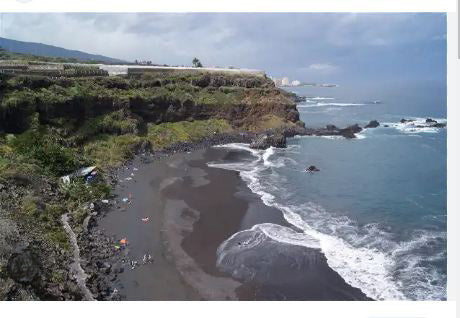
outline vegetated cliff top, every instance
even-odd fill
[[[1,97],[0,104],[0,131],[18,133],[25,131],[30,126],[32,116],[37,115],[40,124],[74,130],[86,120],[120,110],[124,110],[127,118],[136,117],[139,122],[155,123],[202,119],[225,119],[235,127],[253,131],[271,128],[266,126],[267,121],[274,122],[272,117],[277,117],[280,124],[297,124],[299,117],[292,96],[275,87],[272,81],[265,77],[249,75],[199,72],[159,72],[133,76],[117,77],[52,78],[41,76],[15,76],[3,74],[0,86]]]

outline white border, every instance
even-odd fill
[[[217,301],[201,302],[197,301],[181,302],[144,302],[126,301],[122,302],[21,302],[21,311],[18,312],[18,306],[11,302],[0,305],[2,316],[9,317],[18,313],[32,314],[34,318],[66,317],[70,318],[95,317],[113,318],[118,317],[131,318],[135,317],[184,318],[196,317],[231,318],[261,317],[266,318],[289,318],[293,317],[306,318],[436,318],[455,318],[455,302],[397,302],[392,301],[372,302],[321,302],[313,301],[245,302],[227,302]]]
[[[77,0],[70,1],[42,0],[0,0],[0,11],[5,12],[83,12],[87,11],[100,12],[301,12],[420,12],[454,12],[456,8],[456,0],[233,0],[229,1],[223,0],[170,0],[166,1],[156,0]]]
[[[458,253],[459,241],[458,232],[460,228],[460,220],[458,213],[460,204],[458,195],[460,170],[459,164],[460,158],[459,146],[460,128],[456,123],[460,117],[459,89],[460,59],[458,59],[459,50],[458,36],[458,13],[448,13],[447,16],[447,106],[447,118],[448,122],[447,135],[447,168],[448,172],[447,179],[447,216],[448,220],[447,225],[447,234],[448,272],[447,276],[448,280],[447,292],[448,296],[448,300],[457,300],[460,294],[459,273],[459,251]]]
[[[460,115],[459,88],[460,60],[458,60],[458,13],[448,13],[448,20],[448,142],[448,302],[269,302],[154,302],[82,303],[46,302],[16,303],[6,302],[0,303],[0,314],[5,317],[13,317],[19,313],[36,317],[60,317],[65,316],[81,318],[85,313],[93,317],[131,317],[135,315],[169,317],[179,315],[183,317],[197,316],[202,317],[274,317],[278,318],[288,316],[334,318],[342,317],[365,318],[446,318],[455,317],[456,299],[460,295],[458,239],[457,232],[460,228],[458,184],[460,156],[458,148],[460,137],[460,128],[457,124]],[[264,12],[292,12],[296,11],[325,12],[456,12],[456,0],[235,0],[224,2],[224,0],[170,0],[166,1],[152,0],[148,1],[132,0],[84,0],[74,1],[32,0],[27,3],[20,3],[28,0],[0,0],[0,11],[5,12],[110,12],[199,12],[241,12],[245,11]]]

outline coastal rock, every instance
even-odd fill
[[[37,258],[31,250],[27,249],[21,252],[17,253],[13,253],[9,259],[7,265],[7,272],[9,276],[15,281],[19,283],[32,283],[35,279],[41,275],[41,269],[40,264]]]
[[[302,96],[295,94],[294,96],[294,100],[297,104],[298,103],[306,102],[307,99],[306,96]]]
[[[376,120],[372,120],[363,128],[375,128],[381,125],[380,124],[380,123]]]
[[[250,144],[250,148],[264,150],[269,148],[270,147],[282,148],[286,148],[286,138],[284,134],[278,133],[277,134],[271,135],[263,135],[259,136]]]
[[[425,122],[428,123],[437,123],[437,121],[430,118],[427,118]]]
[[[317,166],[312,165],[310,166],[305,170],[308,172],[317,172],[321,170],[316,167]]]
[[[300,123],[303,125],[298,125],[285,128],[283,132],[281,133],[286,137],[293,137],[297,135],[302,136],[302,135],[306,135],[306,130],[304,126],[303,122]]]
[[[404,123],[413,122],[415,121],[412,119],[404,119],[404,118],[400,120],[400,123]]]
[[[362,130],[362,128],[357,124],[353,124],[355,125],[352,125],[340,130],[340,135],[348,139],[356,138],[355,134],[361,132]]]

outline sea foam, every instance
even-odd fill
[[[431,123],[426,123],[426,118],[415,118],[414,121],[410,121],[403,123],[399,122],[393,123],[395,122],[382,123],[383,126],[386,125],[392,128],[394,128],[403,133],[407,134],[430,133],[438,133],[442,128],[433,127],[429,127]],[[447,123],[447,120],[443,118],[437,118],[433,120],[435,120],[439,123]]]
[[[278,149],[270,148],[264,151],[251,149],[247,144],[227,144],[220,147],[249,152],[255,157],[251,163],[208,163],[212,167],[239,171],[242,178],[253,192],[260,196],[265,205],[274,207],[281,211],[286,221],[297,228],[301,233],[296,232],[280,225],[258,224],[251,229],[236,233],[222,244],[218,250],[218,266],[224,266],[224,259],[228,256],[230,243],[238,236],[239,240],[243,236],[248,237],[247,247],[257,248],[257,244],[269,239],[288,244],[313,248],[320,248],[326,257],[328,265],[338,273],[350,285],[360,289],[369,297],[377,300],[432,299],[445,299],[446,291],[444,282],[446,277],[434,269],[423,265],[423,254],[416,251],[419,247],[427,244],[442,243],[445,238],[442,233],[416,232],[413,238],[405,242],[395,242],[391,234],[374,223],[359,227],[345,216],[339,217],[334,216],[312,201],[297,206],[279,202],[279,189],[274,187],[273,181],[263,182],[262,172],[275,166],[270,162]],[[226,271],[238,260],[238,254],[232,253],[233,262],[225,263]],[[443,254],[436,256],[442,259]]]

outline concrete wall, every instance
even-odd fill
[[[177,67],[154,66],[134,65],[102,65],[102,64],[98,67],[107,71],[111,75],[122,75],[149,72],[179,71],[202,72],[214,72],[236,74],[246,74],[258,76],[265,76],[265,72],[260,70],[248,69],[210,68]]]

